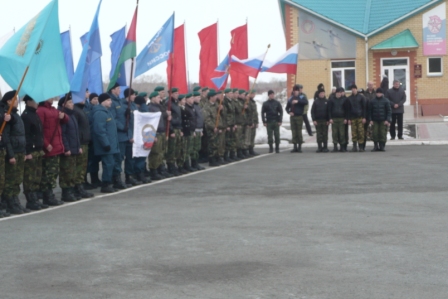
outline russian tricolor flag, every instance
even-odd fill
[[[269,66],[268,66],[266,62],[263,67],[262,72],[278,73],[295,74],[296,74],[297,70],[298,55],[299,49],[299,44],[297,44],[292,47],[284,54],[274,63]]]
[[[258,74],[261,70],[264,58],[264,54],[261,55],[253,58],[243,59],[238,59],[236,56],[232,55],[230,64],[231,66],[231,70],[236,72],[241,73],[254,78],[257,78]]]

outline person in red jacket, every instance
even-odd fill
[[[61,124],[65,124],[68,123],[69,119],[67,115],[53,107],[53,97],[44,102],[40,103],[38,108],[37,113],[43,125],[44,145],[44,153],[45,153],[42,164],[42,178],[40,187],[43,194],[43,202],[48,205],[55,206],[63,204],[63,202],[56,199],[53,190],[56,186],[56,181],[59,174],[59,156],[64,153],[64,146],[62,141]]]

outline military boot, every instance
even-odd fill
[[[158,181],[163,179],[163,177],[158,173],[156,169],[150,169],[150,177],[152,181]]]
[[[85,173],[84,178],[83,186],[85,190],[91,190],[95,189],[94,186],[87,181],[87,173],[86,175]]]
[[[35,211],[41,210],[41,207],[39,203],[37,203],[35,198],[34,197],[32,192],[28,192],[30,193],[25,193],[26,201],[27,201],[26,206],[26,208],[30,210]]]
[[[298,152],[298,145],[296,144],[294,144],[294,148],[289,152],[294,153]]]
[[[237,157],[241,160],[245,159],[245,158],[242,153],[242,151],[243,150],[239,149],[237,151]]]
[[[273,144],[269,144],[269,153],[273,153],[274,151],[274,149]]]
[[[337,143],[333,143],[334,147],[332,151],[334,153],[339,151],[338,146],[338,144]]]
[[[277,154],[280,153],[279,146],[279,144],[276,144],[275,147],[275,151]]]
[[[128,188],[124,182],[122,180],[121,175],[115,175],[113,178],[113,187],[114,189],[123,190]]]
[[[16,203],[16,205],[22,209],[23,213],[30,213],[31,211],[31,210],[21,205],[20,199],[19,199],[18,195],[14,195],[13,198]]]
[[[179,173],[178,173],[176,168],[173,163],[169,163],[167,164],[168,168],[168,172],[174,176],[179,176]]]
[[[73,202],[77,201],[77,199],[74,194],[74,193],[71,192],[71,188],[62,188],[61,201],[66,202]]]
[[[225,162],[230,163],[234,162],[234,161],[230,159],[229,154],[229,152],[227,151],[225,151],[223,158]]]
[[[322,152],[327,153],[329,152],[328,148],[328,144],[329,143],[325,142],[323,143]]]
[[[94,194],[86,191],[84,188],[85,187],[81,184],[77,184],[79,185],[75,185],[75,191],[83,198],[90,198],[94,197]]]
[[[43,202],[45,205],[52,206],[58,206],[64,204],[64,202],[62,201],[57,200],[52,190],[45,190],[47,191],[43,191]]]
[[[250,158],[251,157],[248,152],[249,151],[245,149],[243,150],[242,151],[242,155],[246,158]]]
[[[41,191],[36,191],[35,193],[38,199],[43,199],[43,192]]]
[[[374,142],[374,148],[370,151],[373,152],[379,151],[378,143],[376,142]]]
[[[236,151],[230,151],[229,155],[230,159],[235,160],[233,161],[237,161],[236,162],[241,160],[237,155],[235,152]]]
[[[192,161],[192,166],[199,171],[205,170],[205,168],[201,166],[200,165],[198,162],[198,160],[194,159]]]
[[[162,161],[162,163],[158,168],[159,175],[165,178],[170,178],[174,176],[166,170],[168,169],[166,168],[164,163]]]
[[[249,150],[250,155],[253,156],[259,156],[260,154],[254,151],[254,147],[250,147]]]
[[[365,143],[361,144],[359,144],[359,152],[365,152]]]
[[[45,204],[40,202],[38,197],[37,192],[32,192],[30,193],[31,195],[34,199],[36,204],[37,204],[42,208],[40,209],[45,209],[49,208],[49,206]]]
[[[8,211],[4,210],[5,211],[0,210],[0,218],[9,217],[11,215]]]
[[[211,167],[215,167],[220,166],[217,162],[215,157],[209,157],[209,166]]]
[[[152,181],[150,177],[147,178],[144,174],[145,173],[140,173],[136,174],[137,179],[143,183],[141,184],[147,184],[152,183]]]
[[[302,145],[303,144],[299,143],[297,148],[297,152],[300,153],[302,153]]]
[[[90,173],[91,183],[91,184],[94,189],[99,188],[102,186],[102,183],[99,178],[98,173],[99,172],[94,172],[96,173]]]
[[[191,173],[194,172],[198,171],[197,170],[191,166],[191,163],[188,159],[184,164],[184,169],[185,169]]]
[[[151,176],[150,175],[150,173],[146,168],[145,166],[144,171],[144,175],[147,177]]]
[[[19,215],[24,213],[21,206],[16,202],[13,196],[8,197],[3,195],[2,196],[2,201],[6,203],[6,211],[13,215]]]
[[[316,153],[321,153],[323,148],[322,147],[322,143],[319,142],[318,145],[318,150],[317,148]]]
[[[125,183],[128,185],[136,186],[141,185],[141,183],[137,181],[134,177],[128,174],[125,174]]]
[[[111,183],[106,182],[102,182],[101,188],[100,191],[102,193],[115,193],[116,191],[113,187]]]
[[[358,152],[358,146],[357,142],[353,142],[353,147],[351,151],[354,152]]]
[[[384,152],[385,152],[385,143],[381,142],[379,144],[379,151]]]

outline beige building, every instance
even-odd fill
[[[288,49],[299,42],[299,58],[297,75],[288,75],[288,88],[297,82],[303,84],[307,93],[313,95],[318,84],[323,83],[328,93],[332,86],[347,88],[355,82],[359,88],[366,88],[366,81],[373,81],[376,87],[380,87],[385,74],[391,88],[393,80],[399,80],[406,91],[408,98],[406,111],[418,113],[425,116],[442,114],[448,116],[448,66],[446,40],[446,21],[447,9],[446,0],[392,0],[386,1],[374,0],[278,0],[283,21]]]

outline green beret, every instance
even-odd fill
[[[197,91],[201,90],[201,86],[196,86],[195,88],[194,86],[193,92],[197,92]]]
[[[193,97],[193,94],[191,93],[187,94],[185,96],[186,99]]]
[[[201,96],[201,95],[198,91],[194,91],[196,92],[193,92],[193,96],[198,97],[196,96]]]
[[[209,88],[207,87],[202,88],[202,92],[205,92],[206,91],[209,90]],[[210,89],[211,90],[211,89]]]
[[[164,91],[166,89],[162,86],[158,86],[153,90],[156,92]]]
[[[245,94],[247,92],[244,90],[239,90],[238,94],[239,92],[239,95]]]
[[[179,94],[178,100],[181,100],[185,98],[185,95],[181,94],[180,96]]]
[[[235,88],[231,91],[236,92],[240,91],[239,90],[238,88]]]
[[[228,88],[224,90],[224,93],[228,93],[232,92],[232,89]]]
[[[216,95],[216,91],[214,89],[210,89],[208,93],[208,96],[209,98],[215,96]]]
[[[140,93],[136,90],[134,90],[135,95],[138,95]]]
[[[155,97],[159,96],[159,92],[155,91],[151,93],[149,97],[151,99]]]
[[[174,86],[171,90],[172,94],[173,93],[179,92],[179,89],[175,87]]]
[[[221,91],[217,91],[216,94],[218,95],[224,93]]]
[[[148,95],[148,93],[146,92],[142,92],[137,95],[143,97],[149,96]]]

